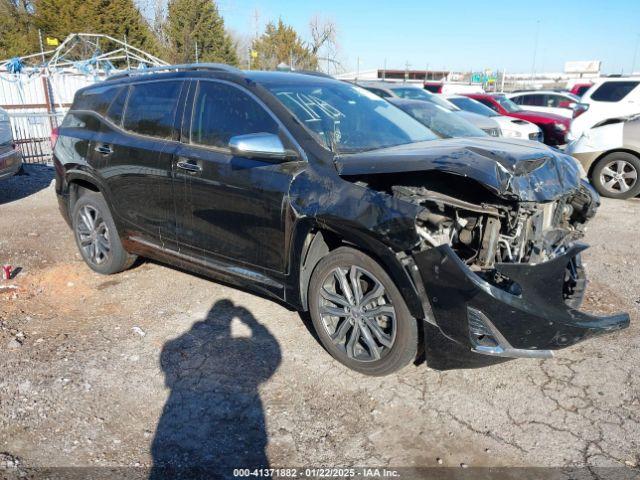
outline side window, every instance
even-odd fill
[[[126,130],[139,134],[152,136],[164,139],[171,139],[173,132],[173,124],[182,81],[161,81],[132,85],[124,115],[123,126]]]
[[[111,103],[122,87],[120,86],[113,86],[109,87],[104,87],[92,88],[81,93],[74,102],[72,109],[75,110],[88,110],[93,111],[101,115],[105,114]]]
[[[525,96],[521,96],[516,96],[511,98],[511,100],[515,103],[519,105],[524,105],[525,100]]]
[[[217,82],[200,81],[194,104],[191,132],[191,142],[196,144],[223,148],[227,148],[231,137],[239,135],[257,133],[267,133],[278,134],[279,127],[276,121],[253,99],[249,95],[235,87]]]
[[[522,95],[520,105],[529,106],[544,106],[544,95],[538,94]]]
[[[605,82],[591,94],[591,99],[596,101],[609,102],[616,102],[623,99],[633,90],[638,86],[639,82],[637,81],[618,81],[614,82]]]
[[[545,106],[553,108],[559,108],[559,105],[563,98],[557,95],[546,95],[545,104]]]
[[[106,115],[109,120],[113,123],[117,125],[121,124],[125,103],[127,99],[129,88],[127,87],[123,87],[116,97],[109,108]]]

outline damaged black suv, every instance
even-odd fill
[[[314,74],[242,71],[221,64],[175,66],[119,75],[79,91],[59,131],[54,154],[58,200],[85,262],[98,273],[111,274],[129,268],[140,254],[268,295],[310,314],[319,339],[330,354],[349,367],[369,375],[385,375],[413,361],[429,344],[433,328],[455,347],[476,354],[504,357],[541,357],[594,335],[627,327],[629,315],[598,317],[578,311],[586,281],[579,253],[587,247],[577,242],[599,203],[598,195],[581,178],[579,168],[572,158],[538,143],[490,137],[443,139],[393,105],[356,86]]]

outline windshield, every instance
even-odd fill
[[[512,113],[519,112],[523,110],[515,103],[511,100],[504,96],[499,95],[494,97],[494,98],[507,112]]]
[[[303,125],[307,127],[322,146],[334,152],[349,153],[365,151],[411,143],[437,139],[438,136],[406,113],[365,89],[344,83],[328,82],[314,84],[306,83],[288,85],[269,84],[265,85]]]
[[[450,111],[435,104],[424,102],[412,102],[399,104],[397,105],[441,137],[443,138],[462,137],[477,137],[488,136],[485,132],[470,123],[462,118],[457,114]]]
[[[463,110],[485,116],[490,117],[500,116],[501,115],[483,104],[477,101],[467,97],[454,97],[447,99],[452,103]]]

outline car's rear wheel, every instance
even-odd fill
[[[137,258],[125,251],[119,237],[111,214],[106,202],[101,194],[96,192],[87,192],[79,197],[73,208],[72,215],[72,222],[74,234],[79,251],[84,260],[91,269],[102,274],[111,274],[120,272],[130,267]]]
[[[613,152],[602,158],[595,166],[592,173],[592,183],[596,189],[602,196],[619,199],[625,199],[637,196],[640,192],[640,184],[639,180],[640,168],[640,159],[631,153],[623,152]]]
[[[418,334],[417,321],[412,317],[400,292],[383,268],[372,258],[357,250],[345,246],[333,251],[319,262],[312,275],[308,294],[311,318],[319,338],[326,350],[336,359],[350,368],[365,374],[379,376],[389,374],[402,368],[416,358],[418,346]]]

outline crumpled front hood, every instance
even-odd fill
[[[576,162],[572,158],[542,144],[521,140],[486,138],[457,138],[416,143],[355,154],[340,155],[335,158],[336,167],[340,176],[349,176],[426,171],[441,171],[474,179],[502,198],[525,201],[548,202],[575,191],[580,187],[580,172]]]

